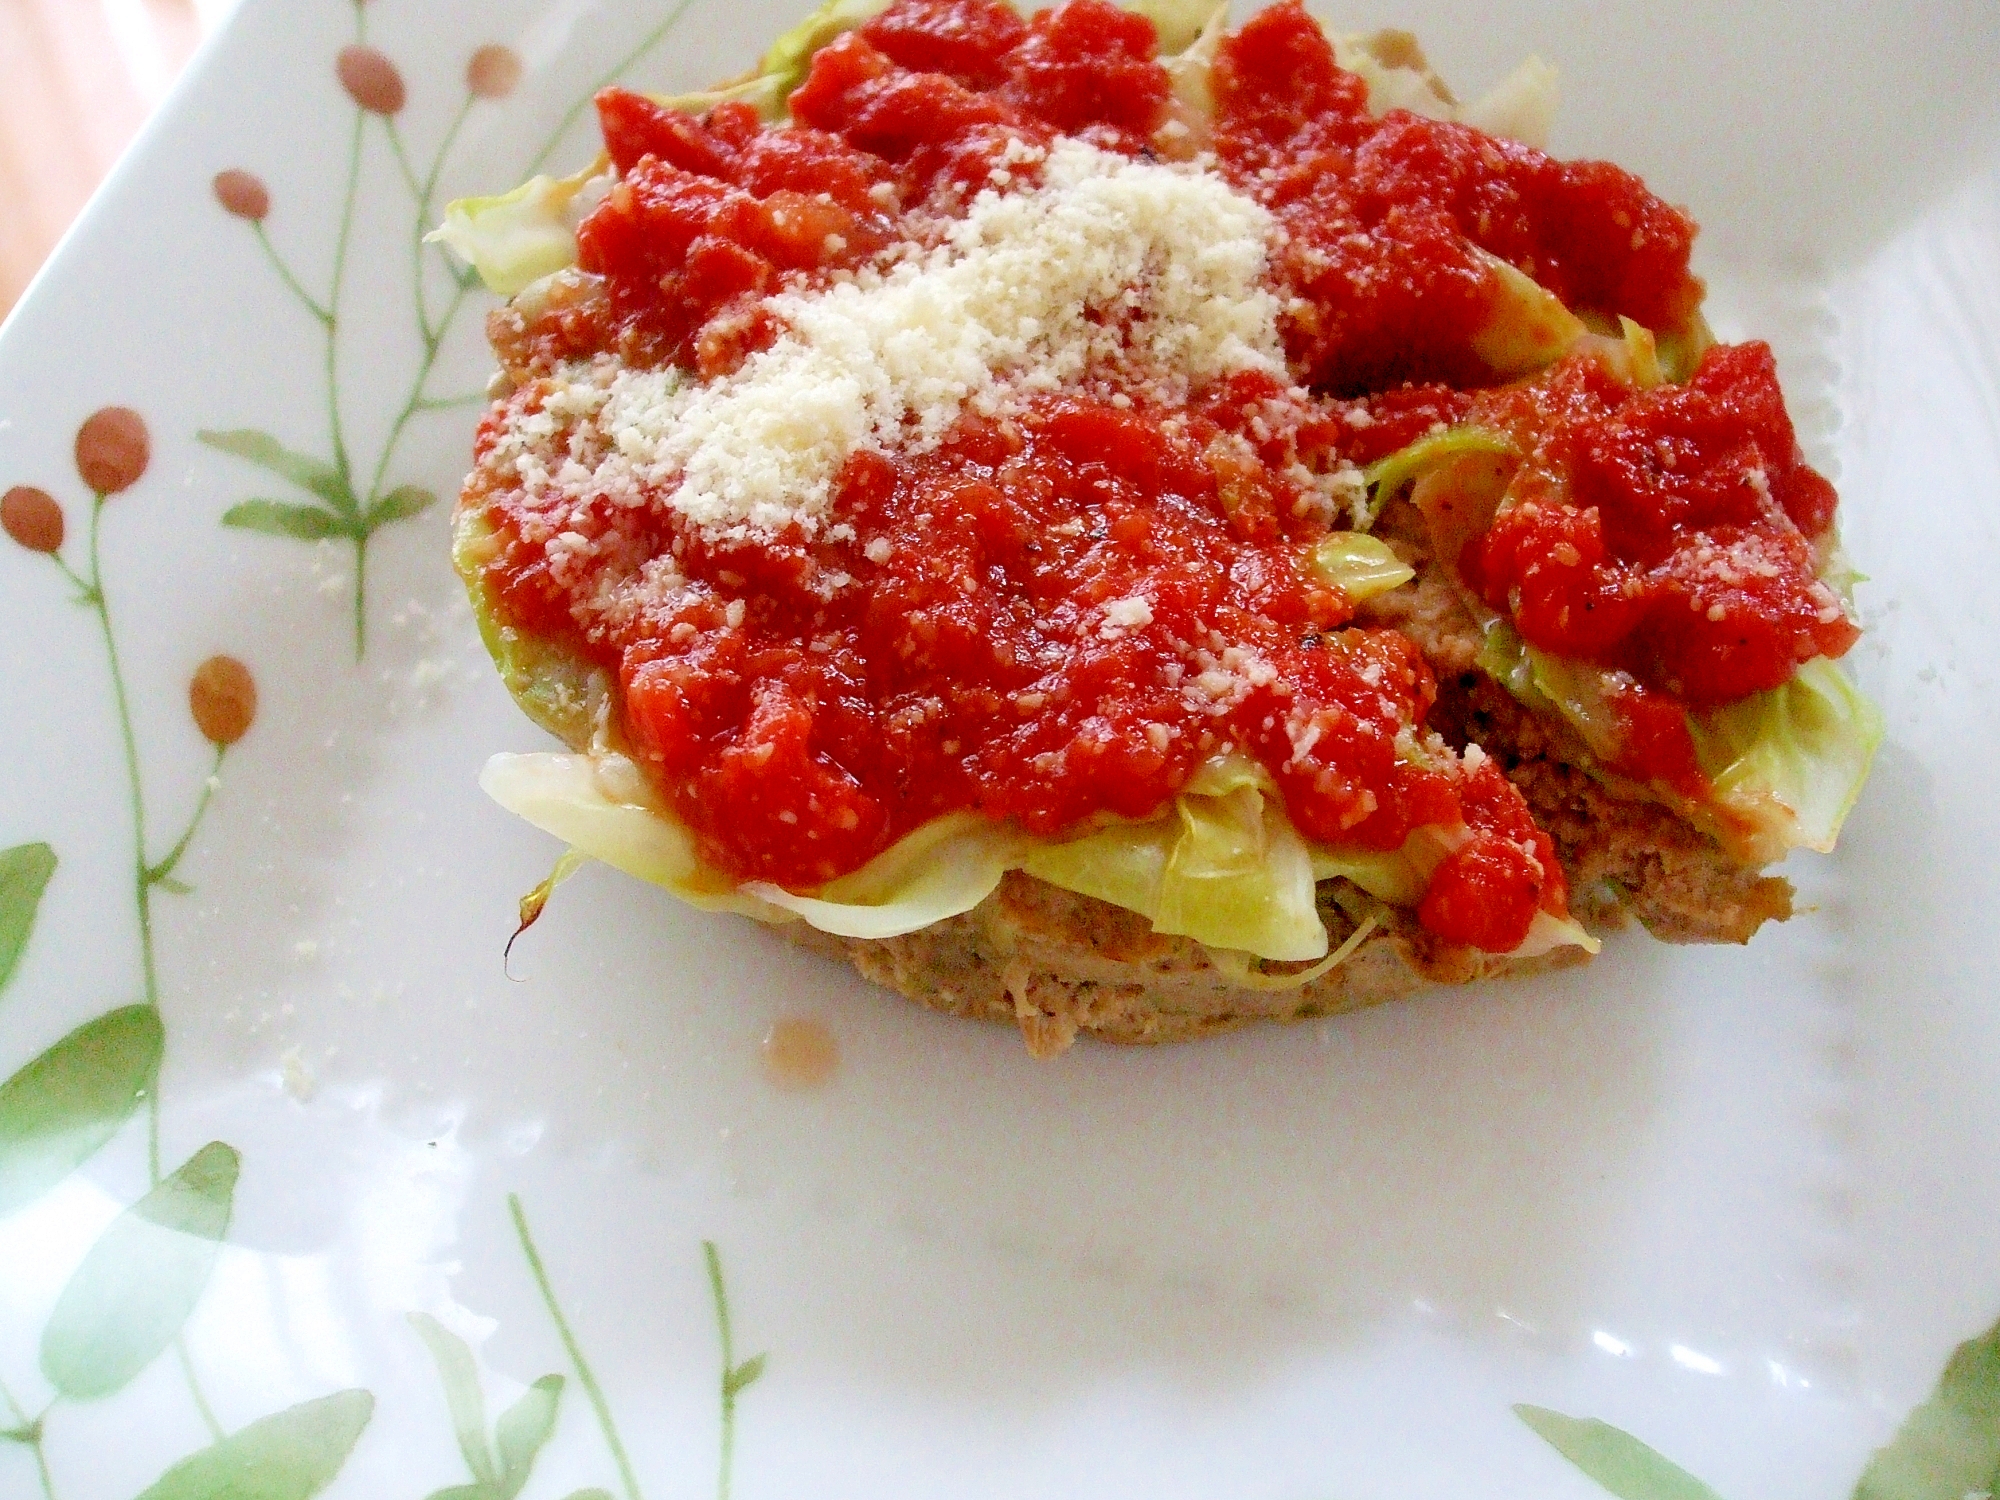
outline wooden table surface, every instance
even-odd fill
[[[218,21],[229,0],[0,0],[0,204],[0,314],[2,318],[150,111],[162,99],[206,27]]]

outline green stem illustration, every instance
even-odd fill
[[[543,1261],[533,1239],[519,1194],[509,1194],[508,1205],[523,1254],[577,1377],[595,1414],[603,1437],[620,1475],[627,1500],[642,1500],[641,1491],[603,1391],[588,1364],[572,1330],[559,1305]]]
[[[563,142],[570,130],[593,103],[598,92],[617,81],[669,35],[694,0],[677,0],[675,6],[661,22],[591,85],[590,89],[567,110],[527,168],[528,176],[540,172]]]
[[[203,439],[276,471],[317,498],[314,504],[249,499],[225,512],[224,524],[305,540],[345,539],[354,546],[353,633],[355,660],[363,660],[367,647],[368,547],[374,533],[386,524],[413,516],[434,502],[435,496],[413,484],[390,488],[389,475],[413,420],[420,414],[471,405],[483,398],[477,393],[434,398],[429,391],[443,348],[479,278],[442,255],[434,262],[425,240],[437,210],[444,169],[482,92],[479,80],[469,77],[465,93],[427,165],[413,156],[396,117],[403,99],[399,79],[392,99],[356,95],[328,293],[323,300],[309,291],[264,230],[261,206],[252,212],[230,211],[251,219],[260,248],[286,290],[322,329],[331,462],[286,452],[268,435],[253,432],[203,433]],[[392,163],[414,209],[409,248],[412,305],[422,355],[400,407],[392,417],[364,489],[358,484],[342,400],[342,308],[361,192],[368,119],[380,115]],[[621,76],[663,41],[687,11],[692,0],[679,0],[673,9],[567,111],[534,158],[529,171],[540,170],[588,107],[597,90]],[[452,290],[442,307],[433,310],[432,266],[445,266]],[[356,45],[366,44],[367,20],[362,0],[354,0]]]
[[[428,234],[430,227],[430,212],[434,202],[444,163],[448,158],[470,114],[474,101],[473,95],[469,89],[444,136],[419,194],[419,235]]]
[[[423,191],[409,157],[399,129],[392,118],[385,122],[392,154],[404,182],[413,199],[421,203]]]
[[[16,1424],[5,1436],[9,1440],[28,1448],[35,1462],[44,1500],[56,1500],[52,1474],[47,1460],[43,1442],[42,1422],[40,1418],[30,1419],[11,1391],[4,1382],[0,1382],[0,1396]]]
[[[735,1359],[728,1298],[719,1251],[713,1241],[704,1240],[703,1249],[716,1317],[722,1360],[720,1387],[721,1415],[717,1500],[729,1500],[731,1489],[737,1396],[762,1375],[767,1356],[760,1354],[738,1365]]]
[[[228,748],[217,743],[209,775],[204,780],[194,809],[186,828],[166,856],[148,867],[145,872],[146,883],[184,892],[186,888],[174,880],[174,872],[191,844],[209,808],[219,784],[219,776]]]
[[[476,391],[449,397],[424,397],[416,403],[416,411],[437,411],[457,409],[485,402],[488,398],[484,391]]]
[[[195,1371],[184,1335],[177,1335],[173,1344],[176,1355],[191,1397],[201,1419],[214,1441],[221,1442],[227,1434],[211,1407]]]
[[[156,1012],[159,1008],[159,988],[151,909],[152,881],[146,852],[148,845],[143,781],[132,714],[107,593],[103,585],[99,541],[106,494],[94,492],[88,533],[85,596],[97,620],[103,640],[123,752],[133,833],[134,896],[139,935],[144,1002]],[[160,1120],[157,1085],[147,1090],[149,1183],[157,1185],[160,1180]]]
[[[46,554],[96,621],[103,645],[130,809],[132,902],[136,919],[144,1005],[158,1015],[161,998],[152,898],[155,886],[183,892],[187,890],[174,876],[210,809],[227,746],[218,740],[214,745],[214,759],[183,831],[164,857],[153,861],[140,748],[130,692],[102,560],[102,521],[110,492],[93,488],[82,572],[73,568],[55,549]],[[145,1084],[148,1183],[157,1188],[161,1182],[161,1120],[157,1068]],[[203,1390],[183,1340],[177,1336],[175,1345],[188,1390],[198,1412],[218,1441],[223,1433]],[[47,1468],[41,1452],[42,1418],[28,1422],[11,1394],[0,1390],[20,1424],[18,1440],[33,1446],[48,1491]]]
[[[325,362],[334,463],[342,478],[352,484],[352,467],[346,445],[341,411],[338,365],[340,305],[358,195],[365,113],[357,107],[350,139],[346,181],[331,273],[331,286],[327,305]]]
[[[734,1439],[736,1392],[731,1379],[735,1367],[727,1295],[719,1254],[713,1242],[704,1240],[703,1249],[715,1310],[722,1358],[721,1397],[721,1424],[718,1475],[718,1500],[727,1500],[730,1494]]]
[[[253,222],[252,229],[268,260],[284,284],[315,319],[330,331],[334,321],[334,314],[309,293],[274,246],[262,221]]]

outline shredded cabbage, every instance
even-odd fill
[[[1036,845],[1020,864],[1026,872],[1058,887],[1102,899],[1150,918],[1157,933],[1189,936],[1211,947],[1240,950],[1278,961],[1316,960],[1327,952],[1328,936],[1316,910],[1313,854],[1285,815],[1265,772],[1246,758],[1232,753],[1204,765],[1177,799],[1174,814],[1147,823],[1111,826],[1063,843]]]
[[[760,71],[732,83],[712,89],[676,95],[653,94],[648,96],[655,102],[684,113],[700,115],[726,102],[745,102],[751,104],[768,124],[785,119],[788,89],[782,86],[784,80],[776,74]]]
[[[1699,763],[1713,784],[1715,800],[1728,815],[1745,847],[1769,859],[1795,846],[1827,853],[1834,848],[1840,828],[1858,796],[1885,730],[1881,712],[1856,688],[1836,662],[1822,657],[1804,664],[1787,684],[1731,705],[1689,716]]]
[[[1211,79],[1213,64],[1226,31],[1230,0],[1222,0],[1213,6],[1200,30],[1187,45],[1164,62],[1174,97],[1187,123],[1195,129],[1197,146],[1206,145],[1209,137],[1208,124],[1215,112]]]
[[[1495,375],[1506,381],[1532,374],[1555,362],[1590,330],[1552,293],[1510,263],[1475,247],[1474,254],[1492,276],[1499,291],[1486,322],[1471,338],[1471,349]]]
[[[1798,846],[1829,853],[1867,775],[1885,728],[1879,711],[1854,687],[1837,663],[1822,657],[1803,664],[1787,684],[1722,707],[1687,716],[1700,768],[1712,784],[1709,797],[1701,804],[1655,787],[1655,793],[1690,817],[1739,858],[1762,865]],[[1490,625],[1477,664],[1532,711],[1560,713],[1602,763],[1615,763],[1621,756],[1621,733],[1611,701],[1618,676],[1592,664],[1556,657],[1526,645],[1508,624]]]
[[[1420,439],[1382,458],[1363,472],[1371,494],[1370,515],[1378,517],[1382,509],[1397,493],[1431,469],[1447,461],[1469,455],[1514,456],[1517,452],[1511,439],[1501,433],[1474,426],[1460,426]]]
[[[1402,560],[1385,543],[1362,532],[1336,532],[1315,545],[1308,559],[1309,570],[1323,582],[1339,588],[1355,605],[1394,589],[1415,578],[1415,570]]]
[[[860,869],[804,896],[759,881],[737,885],[702,862],[691,834],[654,797],[637,765],[621,754],[496,754],[482,771],[479,784],[499,804],[586,855],[659,886],[701,909],[731,911],[772,923],[800,919],[825,932],[856,939],[880,939],[916,931],[975,908],[1016,868],[1063,888],[1145,915],[1159,934],[1187,936],[1208,947],[1220,970],[1252,988],[1293,988],[1343,962],[1366,934],[1365,929],[1332,954],[1316,902],[1316,882],[1341,876],[1384,903],[1408,909],[1420,901],[1435,854],[1451,842],[1451,829],[1419,829],[1402,851],[1382,852],[1309,847],[1287,819],[1266,771],[1239,753],[1220,755],[1199,769],[1167,815],[1142,823],[1113,825],[1062,843],[1045,842],[970,812],[947,815],[913,832]],[[1581,927],[1549,918],[1516,955],[1526,957],[1569,942],[1596,951]],[[1254,972],[1253,960],[1306,963],[1325,958],[1308,972],[1273,976]]]
[[[1427,884],[1428,872],[1419,869],[1414,850],[1407,848],[1393,851],[1335,850],[1316,845],[1310,850],[1315,881],[1344,877],[1363,891],[1390,905],[1406,908],[1415,907],[1421,900]]]
[[[806,77],[813,55],[845,33],[858,28],[886,9],[891,0],[826,0],[811,15],[779,36],[761,60],[759,74],[771,80],[779,96],[788,98]]]
[[[1212,19],[1219,13],[1226,18],[1227,4],[1217,7],[1213,0],[1120,0],[1124,8],[1145,17],[1153,23],[1158,37],[1158,52],[1163,58],[1184,52],[1196,42]]]
[[[577,252],[574,230],[610,186],[603,157],[590,167],[567,178],[539,175],[504,195],[459,199],[448,205],[445,221],[425,238],[445,245],[475,268],[488,288],[501,297],[511,297],[543,277],[575,264]]]
[[[1342,944],[1320,961],[1301,971],[1274,975],[1257,968],[1259,956],[1235,950],[1210,948],[1207,952],[1212,966],[1235,986],[1259,992],[1285,992],[1302,988],[1345,962],[1378,927],[1377,918],[1371,915],[1364,918]]]
[[[800,917],[824,931],[855,938],[882,938],[917,930],[978,906],[1012,867],[1148,916],[1158,930],[1280,961],[1307,961],[1327,953],[1327,935],[1315,909],[1315,858],[1284,815],[1263,771],[1241,756],[1224,757],[1200,770],[1169,815],[1148,823],[1110,827],[1065,843],[1049,845],[969,812],[928,823],[862,868],[805,897],[762,882],[737,886],[703,865],[688,831],[652,799],[636,766],[622,755],[537,754],[493,756],[481,775],[481,787],[501,805],[591,857],[655,884],[704,909],[728,909],[769,921]],[[1377,889],[1398,890],[1395,878],[1384,876],[1370,882]]]
[[[1538,56],[1531,56],[1459,116],[1463,122],[1492,135],[1510,139],[1538,149],[1546,149],[1559,101],[1558,71]]]
[[[802,918],[817,929],[849,938],[878,939],[919,930],[974,908],[997,888],[1006,871],[1019,865],[1028,837],[974,813],[964,812],[936,819],[905,837],[862,868],[824,886],[815,897],[800,896],[768,883],[747,883],[742,889]]]
[[[770,921],[778,913],[764,900],[743,894],[730,882],[703,864],[688,831],[649,798],[639,769],[623,756],[545,753],[493,755],[481,772],[480,787],[501,806],[586,855],[667,890],[701,909],[733,911]]]
[[[1592,936],[1572,917],[1557,918],[1544,911],[1537,911],[1531,923],[1528,934],[1518,946],[1508,954],[1508,958],[1523,959],[1538,957],[1561,947],[1574,946],[1593,956],[1601,950],[1601,941]]]

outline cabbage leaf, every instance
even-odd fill
[[[757,881],[737,885],[703,862],[690,832],[654,796],[638,766],[622,754],[544,753],[493,756],[480,776],[481,787],[501,805],[585,855],[661,887],[701,909],[730,911],[775,923],[801,919],[821,931],[856,939],[882,939],[926,928],[979,906],[1011,869],[1139,913],[1161,934],[1191,937],[1216,955],[1218,969],[1257,988],[1295,988],[1344,960],[1360,937],[1333,954],[1316,903],[1316,882],[1341,876],[1388,905],[1409,908],[1421,901],[1429,865],[1420,831],[1402,851],[1335,850],[1309,845],[1291,825],[1266,771],[1239,753],[1224,754],[1200,768],[1165,816],[1144,822],[1106,826],[1062,843],[1043,841],[970,811],[947,815],[917,829],[858,870],[806,895]],[[1535,929],[1517,957],[1569,943],[1595,950],[1595,942],[1573,923],[1550,918]],[[1303,974],[1258,975],[1252,961],[1306,962],[1328,960]]]
[[[1884,731],[1883,717],[1834,661],[1821,657],[1804,664],[1785,685],[1689,718],[1699,762],[1714,787],[1714,799],[1739,828],[1747,847],[1778,852],[1797,846],[1830,853],[1867,776]]]
[[[1412,909],[1421,902],[1427,883],[1427,871],[1420,870],[1412,850],[1374,851],[1355,849],[1334,850],[1315,844],[1310,850],[1315,881],[1344,878],[1370,895],[1392,906]]]
[[[1563,658],[1524,645],[1523,650],[1536,689],[1573,726],[1593,754],[1608,764],[1624,758],[1624,725],[1614,701],[1621,686],[1632,683],[1632,679],[1585,661]]]
[[[763,900],[740,893],[733,883],[703,864],[691,834],[663,808],[649,800],[638,768],[624,757],[544,752],[525,754],[498,754],[489,759],[480,776],[480,787],[501,806],[586,855],[665,889],[704,910],[728,910],[771,921],[775,910]]]
[[[788,90],[779,76],[760,71],[748,75],[734,82],[711,89],[673,95],[651,94],[647,96],[656,103],[686,114],[701,115],[724,103],[742,102],[751,104],[766,123],[774,123],[785,119]]]
[[[1528,934],[1507,956],[1516,959],[1540,957],[1558,948],[1575,946],[1592,956],[1601,951],[1601,941],[1590,934],[1572,917],[1556,917],[1545,911],[1538,910],[1532,919]]]
[[[460,199],[448,205],[444,222],[425,238],[443,244],[474,267],[490,291],[510,298],[543,277],[573,265],[578,255],[574,231],[610,184],[603,157],[591,166],[565,179],[537,175],[506,194]]]
[[[1554,706],[1541,692],[1536,682],[1525,644],[1515,629],[1503,619],[1496,618],[1487,627],[1476,665],[1526,707],[1541,714],[1552,711]]]
[[[1555,362],[1590,331],[1560,299],[1510,263],[1474,246],[1474,255],[1490,275],[1493,294],[1487,319],[1471,338],[1471,350],[1503,381],[1527,376]]]
[[[888,8],[889,0],[826,0],[804,20],[781,34],[762,58],[758,74],[769,80],[780,98],[787,98],[805,79],[813,55],[845,33],[857,29]]]
[[[1477,664],[1525,706],[1541,714],[1559,714],[1580,737],[1591,754],[1608,766],[1624,757],[1623,727],[1613,701],[1623,676],[1589,662],[1556,656],[1527,645],[1510,623],[1497,618],[1488,625]]]
[[[1786,684],[1730,704],[1689,714],[1688,725],[1700,768],[1711,784],[1708,797],[1700,803],[1655,786],[1655,794],[1694,820],[1740,859],[1767,864],[1795,847],[1830,853],[1867,776],[1884,731],[1882,716],[1833,660],[1821,657],[1803,664]],[[1527,646],[1509,624],[1490,625],[1477,665],[1533,712],[1559,714],[1607,768],[1621,757],[1621,734],[1612,701],[1619,675],[1586,662],[1560,658]]]
[[[1415,577],[1415,570],[1394,553],[1387,544],[1363,532],[1334,532],[1315,545],[1308,557],[1308,570],[1321,581],[1338,588],[1355,605],[1393,590]]]
[[[1145,17],[1153,23],[1157,34],[1159,56],[1169,58],[1185,52],[1194,45],[1217,15],[1227,19],[1227,2],[1218,7],[1213,0],[1121,0],[1123,8]]]
[[[1471,425],[1461,425],[1420,439],[1383,457],[1363,472],[1371,495],[1370,516],[1379,516],[1382,509],[1396,494],[1432,469],[1452,459],[1476,455],[1511,458],[1518,452],[1512,440],[1503,433]]]
[[[1019,864],[1028,837],[976,813],[962,812],[933,820],[902,839],[860,869],[829,883],[813,897],[797,895],[770,883],[746,883],[743,890],[801,918],[819,930],[848,938],[873,939],[904,935],[973,909],[996,889],[1005,873]]]
[[[1206,20],[1189,42],[1164,61],[1175,103],[1185,122],[1195,128],[1195,145],[1206,146],[1210,140],[1209,126],[1214,113],[1212,70],[1228,23],[1229,0],[1222,0],[1210,8]]]
[[[1428,63],[1414,34],[1390,28],[1370,33],[1328,34],[1338,67],[1359,77],[1366,87],[1368,111],[1377,118],[1399,109],[1428,118],[1447,121],[1459,118],[1459,104]]]
[[[1277,961],[1311,961],[1327,954],[1328,936],[1316,908],[1313,854],[1286,816],[1266,773],[1247,758],[1233,753],[1205,764],[1178,797],[1172,815],[1145,823],[1113,825],[1070,841],[1034,846],[1020,865],[1026,872],[1061,888],[1102,899],[1150,918],[1157,933],[1188,936],[1213,948],[1239,950]]]
[[[1558,71],[1538,56],[1530,56],[1483,96],[1461,112],[1460,120],[1493,136],[1510,139],[1546,151],[1559,102]]]
[[[503,624],[485,571],[501,544],[489,520],[479,510],[461,509],[453,518],[453,563],[466,588],[477,629],[510,695],[533,722],[577,750],[594,742],[600,724],[608,722],[612,682],[606,670],[559,640]]]

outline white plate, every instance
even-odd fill
[[[407,85],[393,128],[420,188],[449,137],[430,206],[590,154],[581,100],[608,73],[683,89],[737,70],[792,18],[793,0],[688,0],[677,17],[620,0],[248,0],[0,334],[0,486],[39,485],[67,514],[66,566],[103,582],[119,676],[93,603],[47,559],[0,541],[6,769],[0,848],[46,840],[59,860],[1,1016],[0,1172],[0,1376],[24,1420],[0,1453],[0,1493],[84,1500],[155,1496],[411,1496],[472,1482],[437,1361],[409,1315],[434,1316],[487,1425],[543,1375],[562,1375],[553,1432],[521,1494],[705,1495],[721,1482],[722,1356],[703,1242],[717,1246],[743,1383],[733,1405],[736,1496],[1579,1496],[1601,1493],[1513,1414],[1517,1402],[1608,1420],[1736,1498],[1843,1495],[1960,1341],[2000,1314],[2000,923],[1994,920],[2000,537],[2000,33],[1986,2],[1611,9],[1574,0],[1420,0],[1342,23],[1410,25],[1471,90],[1538,48],[1566,75],[1562,149],[1616,157],[1698,212],[1719,329],[1774,340],[1810,452],[1841,481],[1869,633],[1855,658],[1891,735],[1838,856],[1797,865],[1809,912],[1743,951],[1681,951],[1623,936],[1587,972],[1146,1054],[1088,1046],[1038,1065],[1012,1036],[921,1013],[741,922],[703,918],[601,869],[579,877],[501,971],[513,909],[554,851],[475,790],[486,754],[539,743],[488,670],[445,556],[444,505],[380,528],[367,547],[367,656],[355,660],[354,550],[220,526],[241,501],[310,497],[196,432],[253,428],[320,459],[333,455],[323,324],[357,128],[360,172],[339,308],[338,413],[354,474],[373,475],[426,354],[411,287],[419,263],[433,320],[456,296],[377,115],[363,115],[336,84],[335,57],[363,25]],[[59,1090],[30,1061],[93,1017],[154,1000],[165,1031],[158,1089],[99,1150],[85,1127],[36,1136]],[[216,652],[248,665],[259,704],[171,878],[138,890],[200,806],[213,755],[188,714],[189,676]],[[103,505],[97,575],[73,437],[107,406],[143,414],[151,464]],[[466,461],[474,407],[416,411],[372,492],[413,484],[448,497]],[[844,1065],[820,1092],[781,1094],[761,1074],[759,1037],[783,1013],[830,1026]],[[474,293],[441,336],[428,396],[476,392],[486,368]],[[466,59],[486,42],[511,46],[526,72],[507,97],[467,103]],[[270,258],[210,186],[229,167],[267,186]],[[63,1087],[81,1118],[108,1115],[117,1054],[100,1044]],[[566,1324],[546,1305],[510,1203],[522,1205]],[[136,1218],[153,1140],[168,1187]],[[144,1074],[146,1018],[127,1014],[124,1041]],[[144,793],[140,856],[128,772]]]

